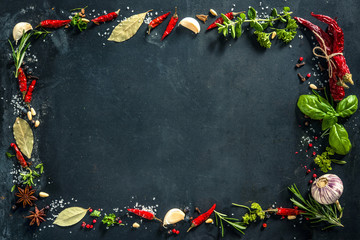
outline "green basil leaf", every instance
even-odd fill
[[[240,16],[240,18],[244,21],[246,18],[246,14],[245,13],[241,13]]]
[[[340,101],[336,108],[336,112],[342,117],[348,117],[355,113],[358,108],[358,100],[356,96],[355,95],[351,95]]]
[[[323,131],[329,128],[335,124],[336,122],[337,124],[338,118],[336,116],[331,114],[332,115],[326,115],[323,120],[322,123],[322,129]]]
[[[252,7],[250,7],[248,11],[248,18],[254,20],[255,19],[257,15],[256,10]]]
[[[235,25],[231,25],[231,33],[233,40],[236,36],[235,27]]]
[[[329,113],[334,112],[334,109],[330,106],[323,102],[319,101],[318,97],[313,95],[301,95],[299,98],[297,105],[302,113],[303,113],[308,116],[312,119],[316,120],[320,120],[324,118],[327,114],[329,111]]]
[[[260,32],[264,32],[262,31],[264,30],[261,24],[256,21],[254,21],[253,27],[256,31]]]
[[[278,16],[278,13],[276,8],[273,8],[271,14],[271,16],[276,17]]]
[[[335,153],[342,155],[346,155],[350,150],[352,146],[350,141],[348,137],[348,134],[345,128],[341,125],[337,123],[336,123],[330,128],[329,137],[329,143],[331,147],[335,150]]]
[[[290,7],[285,7],[283,8],[284,12],[289,12],[290,11]]]

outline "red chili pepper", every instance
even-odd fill
[[[153,219],[160,221],[161,223],[161,220],[155,217],[154,213],[148,211],[137,209],[127,209],[128,211],[137,215],[143,218],[150,220],[155,220]]]
[[[28,167],[28,165],[24,158],[22,154],[15,143],[11,143],[11,145],[10,146],[14,148],[16,154],[16,158],[17,158],[20,164],[23,168]]]
[[[24,100],[25,103],[30,103],[32,99],[32,95],[36,82],[36,80],[33,80],[30,85],[27,92],[26,93]]]
[[[196,218],[192,220],[191,225],[189,229],[186,231],[188,232],[193,228],[198,226],[204,222],[208,219],[215,209],[216,208],[216,204],[214,204],[208,211],[200,215]]]
[[[178,20],[177,9],[177,7],[175,7],[175,12],[173,16],[171,18],[163,35],[161,39],[161,41],[170,34],[175,27]]]
[[[343,87],[338,85],[337,82],[336,76],[333,73],[333,78],[332,76],[329,80],[329,86],[331,94],[332,98],[333,96],[334,101],[341,101],[345,96],[345,92]]]
[[[22,68],[20,67],[18,70],[18,82],[20,90],[23,94],[24,96],[27,90],[27,79],[25,74]]]
[[[93,22],[98,25],[100,24],[98,23],[102,23],[110,21],[114,19],[119,16],[120,9],[117,10],[117,11],[109,13],[105,15],[103,15],[91,20]]]
[[[305,212],[305,211],[300,210],[292,208],[286,208],[278,207],[280,208],[271,209],[264,211],[267,212],[272,212],[276,214],[276,215],[285,216],[294,216],[299,215]]]
[[[222,17],[217,18],[212,24],[210,24],[206,30],[207,31],[217,27],[216,23],[222,24],[224,21]],[[236,13],[232,12],[228,12],[230,13],[226,13],[225,16],[226,16],[231,20],[237,15],[241,13],[241,12]]]
[[[68,24],[72,21],[70,19],[68,20],[45,20],[40,22],[40,26],[46,28],[59,28]]]
[[[150,31],[156,27],[160,24],[169,16],[171,12],[167,12],[169,13],[166,13],[154,19],[149,23],[148,28],[148,34],[150,34]]]

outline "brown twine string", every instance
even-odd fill
[[[320,37],[321,36],[314,31],[312,31],[316,36],[321,41],[324,48],[317,46],[313,48],[313,54],[318,57],[326,59],[326,60],[328,64],[328,68],[329,78],[331,78],[333,74],[333,68],[336,68],[336,66],[332,58],[337,55],[343,55],[343,53],[335,53],[328,55],[326,51],[324,39]],[[316,53],[316,50],[319,50],[323,53],[321,54]]]

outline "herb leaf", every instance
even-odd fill
[[[330,128],[329,139],[329,143],[331,147],[335,150],[335,153],[342,155],[346,155],[350,150],[352,146],[350,141],[348,137],[348,134],[345,128],[341,125],[337,123],[336,123]]]
[[[336,108],[336,112],[342,117],[348,117],[355,113],[358,108],[358,100],[356,96],[355,95],[351,95],[340,101]]]
[[[308,116],[312,119],[316,120],[320,120],[324,118],[327,114],[327,112],[335,112],[334,110],[328,102],[324,99],[323,98],[319,100],[318,96],[310,95],[301,95],[299,98],[297,105],[302,113],[303,113]]]
[[[332,114],[329,114],[325,116],[322,122],[322,129],[323,131],[329,128],[335,124],[338,120],[337,116],[336,116]]]
[[[252,20],[254,20],[255,19],[257,15],[256,10],[252,7],[250,7],[248,11],[248,18]]]

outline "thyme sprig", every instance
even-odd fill
[[[241,233],[243,234],[245,233],[241,230],[245,230],[246,228],[246,227],[243,222],[240,222],[239,219],[235,218],[231,218],[229,217],[225,214],[218,212],[215,210],[214,209],[215,218],[215,222],[217,226],[221,225],[221,234],[223,238],[224,236],[224,221],[226,225],[227,223]]]
[[[293,40],[296,35],[298,26],[295,20],[291,16],[292,12],[290,12],[290,7],[284,7],[283,11],[280,15],[274,7],[271,14],[268,18],[257,18],[257,14],[256,10],[252,7],[250,7],[247,14],[241,13],[239,17],[232,21],[226,15],[222,14],[221,15],[223,19],[223,24],[216,23],[218,27],[218,32],[223,34],[226,38],[230,32],[232,38],[238,38],[242,35],[243,25],[245,23],[249,23],[250,27],[254,29],[254,34],[257,35],[257,40],[262,47],[267,48],[271,48],[271,43],[270,38],[273,39],[277,36],[277,38],[281,40],[285,43],[288,43]],[[279,22],[287,24],[284,28],[278,28],[274,26]],[[268,32],[264,31],[269,28],[274,31]]]
[[[325,222],[329,225],[325,227],[324,226],[323,230],[329,228],[338,226],[339,227],[344,227],[340,221],[342,217],[343,213],[343,209],[338,201],[334,204],[328,205],[323,205],[314,200],[310,195],[309,200],[305,200],[299,191],[295,184],[288,189],[296,196],[297,200],[293,198],[289,199],[293,202],[293,204],[297,206],[301,209],[305,211],[305,212],[301,214],[308,218],[313,224],[316,223]]]

